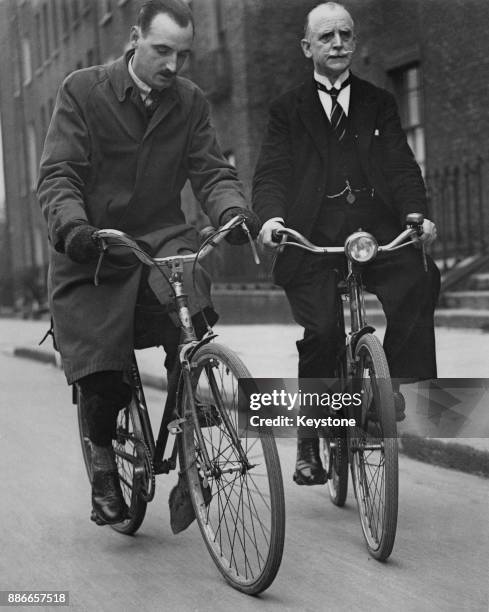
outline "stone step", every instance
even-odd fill
[[[465,308],[457,308],[451,309],[448,308],[444,309],[438,309],[435,313],[435,325],[443,327],[472,328],[476,328],[489,331],[489,310]]]
[[[446,292],[443,297],[444,305],[448,308],[475,309],[489,309],[489,290],[466,290],[460,291]]]
[[[467,288],[473,290],[489,290],[489,272],[481,273],[472,274],[469,278],[467,282]]]
[[[256,324],[279,323],[290,323],[294,322],[285,294],[281,291],[277,290],[258,289],[242,290],[221,290],[213,291],[212,296],[217,311],[220,315],[220,324]],[[368,320],[371,325],[383,325],[385,320],[382,309],[376,296],[365,293],[365,304]],[[345,302],[345,315],[347,315],[348,302]]]
[[[212,294],[217,311],[221,314],[220,324],[268,324],[275,323],[290,324],[294,323],[287,300],[283,292],[278,290],[252,290],[242,291],[217,291]],[[489,329],[489,308],[441,308],[436,311],[435,316],[436,325],[446,327],[461,327]],[[375,327],[385,327],[385,317],[376,297],[370,294],[366,294],[366,306],[368,323]]]

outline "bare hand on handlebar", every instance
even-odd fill
[[[285,235],[282,239],[277,239],[277,231],[281,230],[285,227],[283,223],[275,219],[270,219],[264,223],[261,229],[260,233],[258,237],[259,244],[264,248],[273,249],[277,249],[285,239]]]
[[[424,219],[422,227],[422,232],[419,237],[420,241],[424,243],[425,247],[429,245],[436,240],[437,236],[437,232],[436,225],[432,221],[428,219]]]

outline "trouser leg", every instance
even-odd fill
[[[327,268],[325,262],[321,259],[318,265],[313,262],[310,269],[305,272],[301,280],[285,287],[285,290],[295,321],[304,328],[303,338],[297,342],[297,347],[299,356],[298,373],[299,378],[333,377],[335,373],[337,351],[344,332],[338,327],[337,304],[336,300],[338,277],[335,269]]]
[[[123,373],[119,371],[101,371],[82,378],[78,381],[84,402],[89,438],[91,442],[92,478],[92,519],[98,524],[115,524],[127,518],[127,507],[122,494],[112,442],[116,432],[117,413],[131,400],[131,388],[123,381]]]
[[[306,378],[331,378],[335,376],[338,349],[340,343],[343,339],[343,330],[339,328],[337,308],[337,291],[338,275],[335,269],[327,266],[328,262],[318,257],[318,261],[311,261],[300,281],[286,287],[285,289],[295,321],[304,328],[303,338],[296,343],[299,357],[298,370],[299,379]],[[317,432],[315,428],[301,426],[298,430],[298,438],[317,437]],[[308,417],[317,416],[313,407],[300,407],[300,413]]]
[[[434,311],[440,290],[440,274],[432,259],[427,257],[428,271],[424,270],[420,252],[414,248],[409,247],[376,259],[365,271],[363,277],[367,290],[376,294],[381,302],[386,316],[387,326],[384,341],[384,348],[392,378],[409,379],[424,379],[435,378],[437,374],[434,327]]]
[[[117,416],[120,409],[127,405],[131,398],[131,391],[129,385],[123,381],[123,373],[119,371],[101,371],[84,377],[78,381],[84,401],[89,440],[99,446],[109,446],[115,436]]]

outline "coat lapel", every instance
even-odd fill
[[[327,131],[325,128],[325,121],[327,121],[324,110],[319,99],[316,86],[312,78],[310,81],[305,83],[302,92],[302,98],[298,106],[298,112],[309,134],[319,151],[324,160],[327,158]]]

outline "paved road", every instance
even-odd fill
[[[176,478],[159,478],[157,496],[150,506],[144,523],[137,537],[123,537],[107,527],[95,527],[89,520],[89,491],[78,442],[75,412],[62,374],[53,367],[0,354],[0,473],[2,489],[0,500],[0,589],[69,589],[72,609],[91,612],[176,610],[181,611],[311,611],[324,610],[487,611],[489,528],[488,515],[489,481],[402,458],[399,529],[394,552],[388,563],[380,564],[369,557],[364,547],[358,519],[351,496],[344,510],[331,506],[324,487],[299,488],[291,482],[295,450],[293,440],[280,440],[280,450],[286,482],[287,536],[283,563],[277,579],[267,592],[257,599],[244,596],[226,585],[211,562],[196,526],[175,537],[169,529],[167,498]],[[160,401],[155,391],[147,393],[155,415]]]

